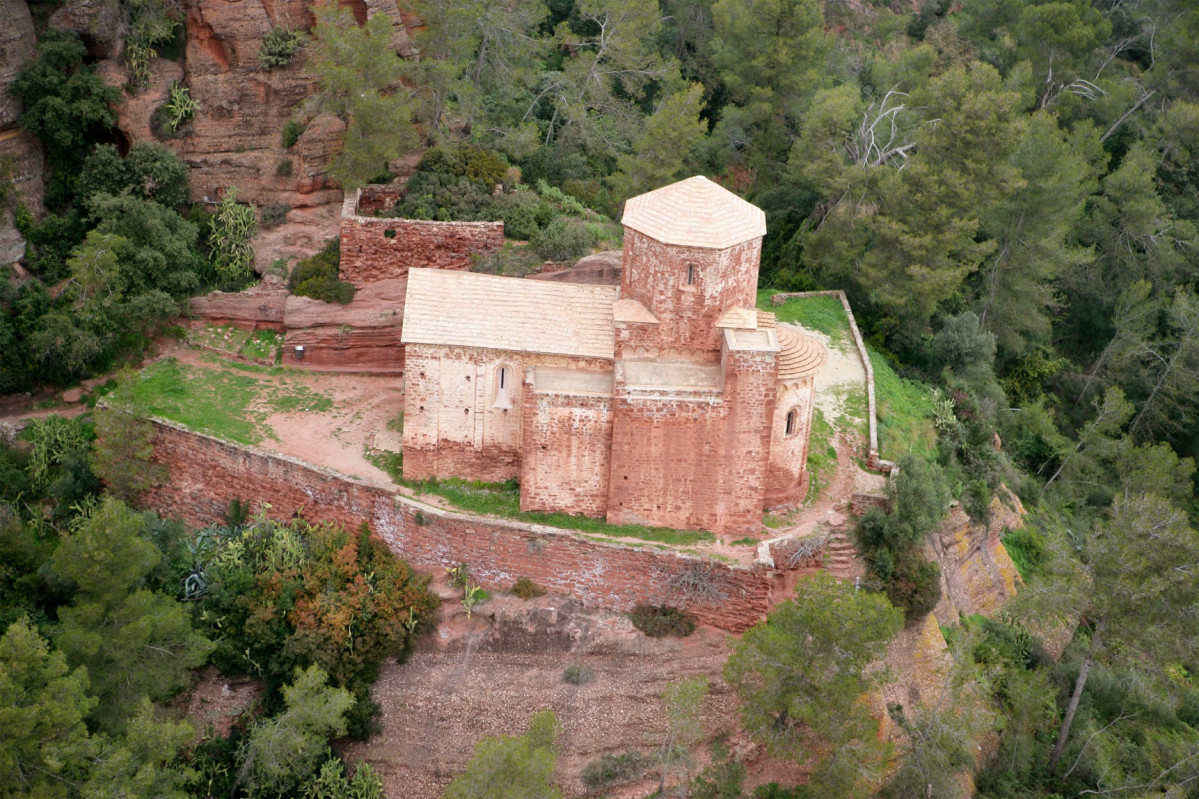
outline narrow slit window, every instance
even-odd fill
[[[504,410],[511,410],[513,406],[512,395],[512,384],[513,378],[511,366],[501,365],[495,370],[495,390],[492,408]]]
[[[797,414],[797,410],[793,409],[787,413],[785,424],[785,435],[789,437],[795,434],[796,430]]]
[[[687,285],[694,285],[695,281],[695,264],[688,264],[687,269]]]

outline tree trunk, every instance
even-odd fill
[[[1091,637],[1091,644],[1086,657],[1081,667],[1070,702],[1067,709],[1049,764],[1050,774],[1057,776],[1060,761],[1081,696],[1097,651],[1100,645],[1102,633],[1107,623],[1107,618],[1103,617],[1097,622]]]

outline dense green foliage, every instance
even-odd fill
[[[416,141],[405,91],[395,91],[403,68],[399,57],[392,47],[393,22],[387,15],[373,15],[364,26],[358,27],[348,7],[328,6],[317,10],[317,25],[313,32],[312,67],[320,83],[319,107],[341,118],[347,125],[342,149],[330,162],[330,174],[350,191],[363,185],[386,170],[388,162],[397,158]]]
[[[98,442],[88,421],[51,416],[27,426],[20,447],[0,446],[0,735],[0,795],[175,797],[262,796],[382,797],[381,781],[368,765],[350,772],[328,746],[333,737],[368,734],[377,709],[368,694],[382,659],[404,655],[417,631],[433,619],[436,602],[413,572],[364,529],[354,536],[333,525],[277,524],[259,519],[248,525],[243,503],[230,505],[230,527],[193,532],[102,494],[90,466],[119,477],[131,495],[146,476],[119,464],[148,462],[150,442],[139,428],[138,403],[122,385],[97,414]],[[211,662],[231,673],[250,673],[263,677],[267,690],[261,706],[239,721],[229,739],[208,737],[197,747],[193,728],[164,706],[193,682],[194,669]]]
[[[723,675],[741,698],[743,722],[747,730],[777,754],[792,757],[812,768],[811,786],[816,795],[829,797],[858,796],[880,774],[886,751],[876,736],[876,725],[861,697],[879,683],[882,675],[870,666],[885,653],[886,645],[902,624],[902,615],[883,595],[859,590],[826,574],[803,581],[795,598],[775,606],[765,622],[750,629],[733,647]]]
[[[189,201],[188,166],[168,149],[154,143],[138,142],[123,157],[114,143],[115,105],[121,96],[92,72],[84,45],[74,35],[52,31],[41,40],[37,57],[24,64],[13,83],[13,92],[25,102],[21,122],[42,141],[48,172],[44,215],[37,219],[33,210],[15,203],[14,224],[28,241],[27,264],[37,280],[0,288],[0,394],[69,383],[142,354],[149,342],[181,308],[183,299],[217,283],[225,287],[244,281],[253,254],[247,242],[254,232],[252,208],[234,204],[231,189],[214,217],[192,212],[186,220],[178,211]],[[177,9],[167,4],[141,0],[122,5],[131,27],[127,55],[139,41],[152,53],[152,45],[172,39],[178,23]],[[173,115],[167,121],[177,126],[195,110],[184,86],[172,91]]]
[[[300,261],[293,267],[288,280],[288,286],[292,293],[299,296],[306,296],[326,302],[335,302],[346,304],[353,300],[356,289],[354,284],[339,279],[340,247],[340,239],[334,238],[327,241],[321,252]]]
[[[903,611],[909,620],[929,613],[941,598],[941,573],[937,564],[926,559],[922,551],[927,536],[939,528],[948,505],[949,491],[939,466],[914,457],[907,457],[900,462],[898,476],[889,484],[890,513],[874,505],[857,521],[857,541],[872,578],[867,584],[886,593],[892,604]]]
[[[377,708],[370,706],[369,689],[384,658],[403,658],[411,647],[414,632],[433,622],[437,604],[421,579],[364,528],[355,536],[336,526],[295,521],[284,525],[260,518],[245,527],[207,529],[197,535],[191,573],[197,576],[200,612],[217,644],[212,660],[223,669],[259,676],[266,681],[269,702],[295,669],[319,664],[335,685],[352,690],[359,701],[353,721],[355,734],[364,735]]]

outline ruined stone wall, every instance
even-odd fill
[[[373,210],[363,210],[355,194],[345,198],[340,228],[341,278],[360,286],[376,281],[405,276],[410,268],[432,268],[466,270],[470,268],[472,254],[485,255],[500,249],[503,243],[503,222],[439,222],[368,216]],[[365,195],[369,198],[367,208],[377,204],[382,208],[387,204],[374,195]]]
[[[455,476],[493,482],[519,477],[521,466],[523,376],[528,366],[546,366],[558,368],[610,369],[610,361],[469,348],[410,344],[406,346],[404,457],[406,474],[414,479]],[[509,385],[503,398],[499,386],[499,369],[507,368]]]
[[[521,510],[562,512],[598,517],[605,516],[608,501],[612,427],[612,398],[536,391],[526,383],[523,405],[523,455],[521,471]]]
[[[640,603],[669,604],[693,612],[702,622],[737,633],[760,621],[768,610],[772,571],[759,568],[738,568],[649,548],[638,549],[595,542],[563,530],[504,520],[483,519],[441,510],[397,495],[392,488],[357,481],[286,457],[222,441],[156,420],[155,459],[169,468],[170,480],[142,495],[142,505],[197,527],[220,521],[230,499],[237,496],[253,505],[269,503],[271,517],[286,518],[300,512],[308,520],[326,520],[356,526],[364,522],[399,555],[425,572],[459,563],[468,563],[473,579],[489,589],[508,589],[517,578],[525,575],[554,592],[572,596],[589,605],[625,611]],[[679,576],[699,565],[709,571],[724,599],[718,603],[697,602],[674,587]]]
[[[722,331],[714,326],[717,320],[728,308],[739,306],[751,308],[755,306],[761,238],[723,250],[666,245],[630,228],[625,228],[620,296],[638,300],[658,318],[660,324],[637,326],[633,338],[625,342],[626,351],[642,350],[648,353],[690,353],[699,361],[717,362],[720,352]],[[688,265],[693,266],[694,284],[687,285]]]

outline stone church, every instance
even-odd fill
[[[585,514],[617,524],[632,523],[735,535],[759,533],[763,510],[796,504],[807,492],[806,460],[813,408],[814,376],[827,357],[823,345],[755,308],[761,244],[766,230],[764,212],[703,177],[694,177],[630,199],[625,206],[622,274],[619,287],[546,282],[436,269],[410,270],[401,332],[405,355],[404,474],[413,479],[454,476],[491,482],[519,478],[522,510]]]

